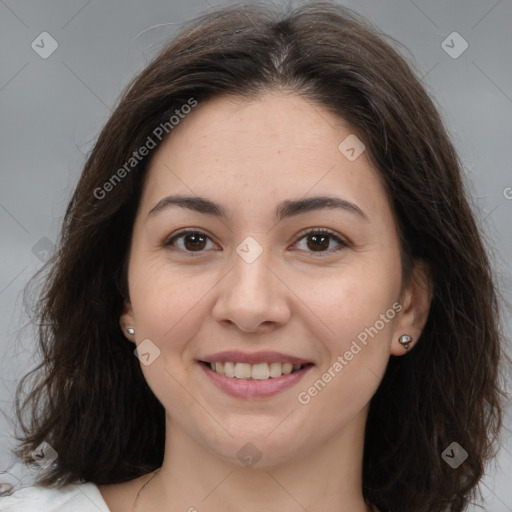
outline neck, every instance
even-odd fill
[[[205,448],[168,418],[166,430],[166,445],[163,465],[154,478],[146,478],[147,485],[142,489],[137,500],[136,512],[156,510],[163,512],[187,511],[192,512],[243,511],[252,512],[295,512],[302,509],[311,512],[330,510],[341,512],[370,512],[362,497],[362,459],[366,413],[365,409],[341,432],[319,445],[285,460],[273,460],[271,464],[263,453],[261,460],[251,468],[232,462]]]

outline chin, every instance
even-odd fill
[[[279,426],[284,418],[280,417],[271,424],[267,421],[263,422],[254,422],[249,426],[244,418],[245,428],[240,425],[236,429],[233,424],[229,431],[233,437],[224,434],[219,442],[219,437],[204,440],[210,452],[219,457],[238,466],[258,469],[275,466],[289,462],[297,458],[303,453],[301,436],[286,429],[279,431]]]

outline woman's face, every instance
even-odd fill
[[[121,319],[123,327],[134,326],[136,335],[129,337],[137,344],[145,378],[167,413],[169,425],[212,453],[242,464],[246,453],[263,457],[258,465],[278,463],[333,444],[355,433],[361,438],[369,402],[383,376],[390,354],[402,355],[405,351],[396,341],[403,334],[419,337],[424,317],[413,312],[415,294],[406,286],[401,294],[401,262],[397,231],[386,193],[371,165],[349,126],[326,110],[294,94],[266,94],[256,102],[229,97],[217,98],[199,105],[178,124],[152,160],[133,231],[128,275],[130,300]],[[303,366],[289,374],[291,364]]]

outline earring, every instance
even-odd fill
[[[135,333],[135,329],[131,327],[129,327],[128,326],[127,331],[130,335],[133,335]]]
[[[409,344],[413,341],[411,337],[408,335],[403,335],[399,338],[399,342],[407,351],[409,348]]]

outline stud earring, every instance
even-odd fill
[[[406,349],[404,350],[409,350],[409,343],[412,343],[412,338],[407,334],[405,334],[399,338],[398,343],[400,343],[400,345]]]
[[[133,335],[135,333],[135,329],[131,327],[129,327],[128,326],[127,331],[130,335]]]
[[[399,339],[399,343],[407,350],[409,349],[409,345],[413,340],[411,339],[413,338],[408,335],[402,335]]]

